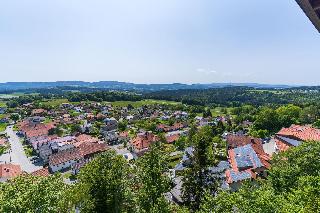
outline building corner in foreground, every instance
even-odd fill
[[[313,24],[320,34],[320,0],[295,0]]]

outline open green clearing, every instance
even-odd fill
[[[7,124],[5,123],[1,123],[0,126],[0,132],[2,132],[6,130]]]
[[[211,109],[212,116],[216,117],[217,116],[225,116],[227,114],[231,114],[232,107],[216,107]]]
[[[6,102],[2,101],[0,101],[0,107],[6,107]]]

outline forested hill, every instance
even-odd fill
[[[257,105],[261,105],[276,104],[276,105],[293,103],[293,104],[302,105],[320,101],[320,94],[318,89],[312,90],[309,88],[304,88],[278,89],[259,89],[248,87],[224,87],[226,88],[221,88],[190,90],[159,91],[155,92],[149,93],[145,96],[150,99],[166,100],[175,101],[180,101],[183,103],[193,105],[211,105],[215,106],[219,105],[224,106],[237,106],[245,104]]]
[[[139,84],[123,82],[113,81],[87,82],[81,81],[59,81],[55,82],[14,82],[0,83],[0,92],[11,91],[19,91],[24,92],[24,90],[37,89],[43,89],[65,87],[81,88],[102,89],[134,91],[154,91],[167,90],[190,89],[200,89],[219,88],[233,86],[247,86],[257,88],[292,88],[287,85],[274,85],[251,83],[222,83],[200,84],[184,84],[180,83],[164,84]]]

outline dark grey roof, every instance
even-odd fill
[[[282,140],[293,146],[297,146],[301,145],[302,142],[300,141],[285,137],[281,136],[278,135],[277,137]]]

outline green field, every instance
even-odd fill
[[[163,104],[173,105],[182,104],[179,102],[169,101],[155,100],[151,100],[147,99],[149,100],[135,101],[137,102],[131,101],[124,101],[108,102],[105,103],[111,103],[113,106],[124,107],[128,106],[128,104],[132,104],[131,105],[136,108],[145,105]]]
[[[0,132],[2,132],[6,130],[7,124],[3,123],[1,123],[0,126]]]
[[[227,112],[228,115],[229,113],[230,114],[232,107],[216,107],[212,109],[211,108],[211,112],[213,117],[220,116],[225,116],[226,114],[227,113],[223,113],[222,111],[222,108],[225,108]]]
[[[2,101],[0,101],[0,107],[6,107],[6,102]]]

